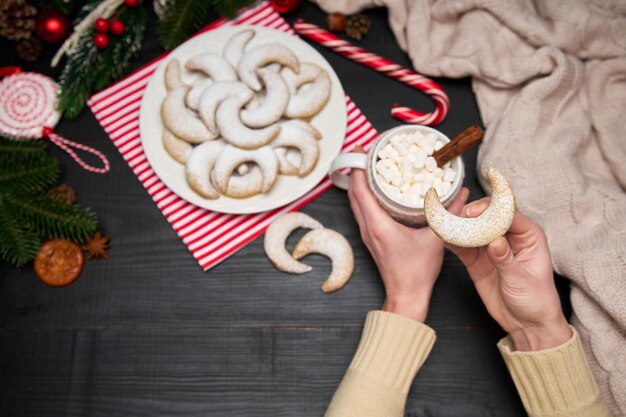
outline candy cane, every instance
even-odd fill
[[[51,78],[37,73],[24,73],[12,70],[12,75],[6,76],[0,83],[0,134],[17,139],[31,139],[46,138],[69,154],[80,166],[89,171],[97,173],[105,173],[109,171],[110,165],[106,157],[100,152],[90,147],[66,139],[55,133],[53,128],[59,120],[61,115],[56,109],[57,101],[57,85]],[[104,168],[93,167],[82,160],[72,148],[91,153],[98,157],[103,162]]]
[[[449,110],[449,98],[442,88],[432,80],[416,73],[382,57],[367,51],[340,38],[311,23],[298,19],[295,23],[294,28],[299,34],[340,54],[347,58],[371,68],[427,94],[435,102],[436,108],[432,113],[422,113],[407,107],[394,104],[391,111],[392,116],[408,123],[428,125],[436,125],[442,122]]]

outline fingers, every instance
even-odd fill
[[[369,187],[366,176],[364,171],[360,169],[352,169],[349,193],[349,197],[352,205],[352,200],[358,206],[363,220],[369,224],[373,224],[377,222],[386,222],[390,220],[390,217],[386,211],[381,207],[376,198],[372,193]],[[355,152],[364,153],[363,149],[359,145],[355,148]]]
[[[489,206],[491,199],[490,197],[484,197],[484,198],[472,202],[466,205],[462,211],[462,217],[466,217],[471,218],[477,217]]]
[[[502,237],[498,237],[489,244],[487,246],[487,254],[494,267],[500,272],[501,277],[517,265],[513,252],[506,238]]]

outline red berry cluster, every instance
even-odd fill
[[[98,49],[102,49],[107,48],[109,44],[109,38],[106,32],[110,32],[112,35],[121,36],[125,30],[125,24],[119,19],[108,20],[103,18],[97,18],[94,23],[94,28],[97,33],[94,36],[94,43]],[[137,7],[141,0],[125,0],[124,3],[127,7]]]
[[[101,49],[106,48],[109,44],[109,38],[106,32],[109,32],[113,35],[117,36],[121,36],[125,30],[125,26],[123,22],[118,19],[114,19],[110,21],[106,19],[102,18],[97,18],[94,23],[94,28],[97,33],[94,36],[94,42],[97,47]]]

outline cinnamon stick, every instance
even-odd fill
[[[479,127],[475,125],[472,125],[460,133],[441,148],[433,153],[433,156],[437,162],[437,166],[441,168],[445,164],[457,156],[460,155],[468,150],[477,143],[484,137],[484,131]]]

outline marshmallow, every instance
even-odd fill
[[[431,156],[427,157],[424,164],[428,171],[433,172],[437,167],[437,163],[435,159]]]
[[[456,174],[453,169],[448,168],[446,169],[445,169],[443,177],[444,180],[449,182],[453,182],[456,176]]]
[[[434,150],[438,150],[442,148],[444,146],[444,142],[438,140],[438,141],[435,142],[434,146]]]
[[[437,140],[437,136],[435,133],[431,132],[430,131],[427,135],[426,133],[426,141],[432,145],[434,146],[434,145]]]
[[[434,169],[433,173],[436,179],[437,178],[443,178],[444,174],[444,170],[438,167]]]

